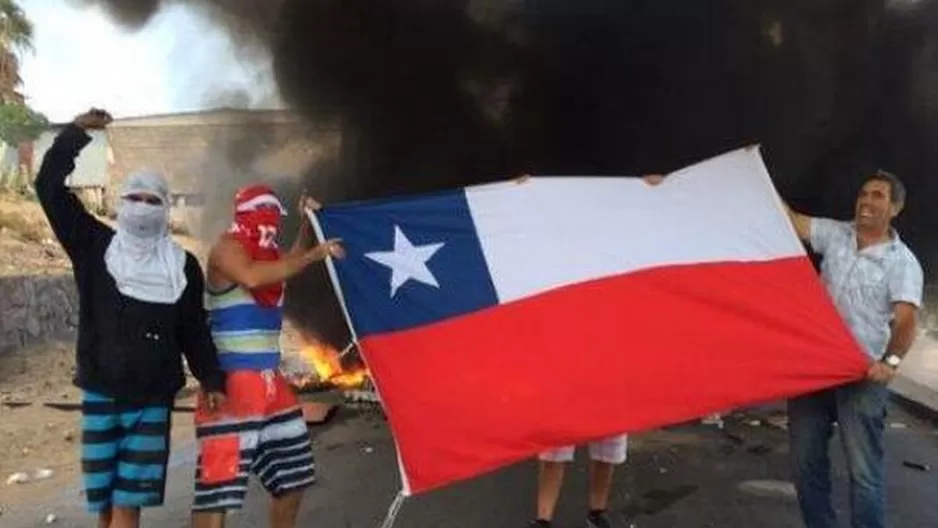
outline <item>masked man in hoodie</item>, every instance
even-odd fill
[[[90,215],[64,182],[74,169],[76,156],[92,140],[86,131],[104,129],[113,119],[103,110],[91,110],[64,128],[46,153],[35,184],[38,197],[54,233],[71,260],[79,297],[76,385],[82,389],[82,467],[88,509],[98,515],[98,527],[122,528],[139,526],[141,508],[163,505],[169,445],[171,410],[176,395],[185,383],[182,355],[202,387],[207,405],[218,408],[224,401],[225,377],[212,341],[203,304],[204,281],[197,259],[172,240],[169,233],[169,197],[167,181],[158,173],[140,172],[127,175],[120,193],[116,230]]]

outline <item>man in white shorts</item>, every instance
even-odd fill
[[[623,434],[594,442],[589,444],[590,467],[589,480],[589,510],[585,524],[586,528],[611,528],[611,523],[606,513],[613,474],[615,466],[623,464],[627,460],[628,435]],[[575,446],[569,446],[541,453],[538,479],[537,518],[529,523],[529,528],[551,528],[551,522],[562,485],[566,464],[574,460]],[[656,185],[664,179],[664,174],[647,174],[641,178],[648,185]],[[531,174],[523,174],[514,178],[513,181],[520,184],[529,180]]]
[[[606,513],[615,465],[622,465],[627,460],[628,436],[624,434],[589,443],[590,468],[589,479],[589,511],[585,524],[586,528],[612,528]],[[537,518],[529,524],[529,528],[549,528],[562,485],[566,465],[574,460],[575,446],[569,446],[542,453],[540,458],[538,481]]]

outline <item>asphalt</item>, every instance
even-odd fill
[[[737,413],[727,419],[724,429],[692,423],[634,436],[629,461],[617,475],[612,498],[612,514],[618,526],[643,528],[740,527],[785,528],[801,526],[788,478],[787,435],[778,406]],[[333,528],[378,528],[396,494],[399,480],[393,441],[380,416],[345,409],[327,426],[314,431],[320,480],[306,495],[298,526]],[[529,462],[422,496],[405,499],[394,525],[399,528],[523,528],[533,511],[535,466]],[[938,479],[938,433],[933,424],[894,405],[890,411],[887,446],[889,525],[902,528],[938,527],[938,509],[934,508]],[[146,512],[143,526],[174,527],[187,525],[194,452],[191,445],[177,449],[172,461],[166,507]],[[57,516],[53,526],[91,526],[91,520],[82,510],[81,494],[76,486],[42,505],[0,516],[1,527],[46,527],[46,515],[51,512]],[[581,526],[585,508],[586,473],[584,455],[580,452],[566,482],[555,525],[561,528]],[[245,509],[229,518],[229,527],[266,527],[266,497],[254,492]],[[841,516],[847,512],[844,465],[834,442],[835,496]],[[926,465],[927,470],[906,467],[903,462]]]

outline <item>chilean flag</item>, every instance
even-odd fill
[[[312,217],[321,238],[342,238],[348,257],[329,264],[333,280],[382,400],[397,444],[405,494],[418,494],[529,458],[546,449],[673,424],[714,412],[805,393],[863,378],[868,362],[837,312],[788,220],[756,147],[734,151],[678,171],[654,187],[637,178],[593,177],[536,177],[522,183],[503,182],[432,194],[329,206]]]

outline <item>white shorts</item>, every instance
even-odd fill
[[[627,459],[628,441],[628,435],[624,434],[589,443],[589,454],[591,460],[616,465],[624,463]],[[568,446],[541,453],[539,457],[540,460],[550,462],[573,462],[576,446]]]

